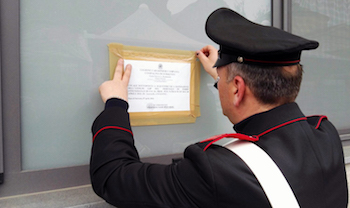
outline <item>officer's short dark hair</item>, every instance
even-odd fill
[[[301,65],[299,64],[291,66],[266,66],[256,65],[242,64],[233,62],[233,63],[227,65],[227,81],[232,81],[235,76],[241,76],[245,82],[259,102],[263,104],[283,104],[293,102],[296,98],[299,92],[302,79],[303,70]]]

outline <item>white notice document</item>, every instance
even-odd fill
[[[129,112],[150,112],[173,111],[190,111],[190,87],[191,65],[190,63],[178,63],[170,62],[150,61],[128,60],[124,60],[124,65],[131,64],[132,66],[131,78],[129,82],[128,93]]]

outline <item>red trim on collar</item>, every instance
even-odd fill
[[[133,134],[131,130],[121,127],[115,126],[108,126],[104,127],[97,131],[93,137],[93,141],[92,139],[93,143],[98,134],[104,130],[109,129],[116,129],[128,132],[129,133],[133,136]]]
[[[302,118],[298,118],[284,123],[279,125],[267,130],[268,131],[263,132],[257,136],[259,138],[264,135],[272,131],[287,125],[292,123],[304,120],[308,120],[307,119],[306,117],[300,117]]]
[[[262,136],[269,133],[270,132],[277,129],[290,124],[293,123],[300,121],[307,120],[307,117],[302,117],[300,118],[294,119],[290,121],[283,123],[267,130],[263,132],[258,135],[254,135],[250,136],[248,135],[237,133],[229,134],[225,134],[214,136],[200,142],[201,143],[208,142],[210,141],[203,150],[204,151],[210,147],[215,142],[224,138],[236,138],[242,140],[254,142],[258,141],[260,138]]]

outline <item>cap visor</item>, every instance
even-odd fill
[[[213,68],[217,67],[221,67],[229,64],[235,61],[233,58],[233,60],[231,59],[221,59],[219,58],[214,65]]]

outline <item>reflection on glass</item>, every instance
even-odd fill
[[[109,77],[108,56],[107,43],[117,42],[127,45],[188,50],[197,50],[208,44],[213,44],[206,36],[204,29],[206,19],[211,12],[220,7],[231,7],[255,22],[266,24],[270,24],[271,20],[270,1],[264,0],[245,1],[241,0],[170,0],[166,1],[150,0],[117,1],[113,0],[82,0],[60,1],[21,0],[21,116],[23,169],[27,170],[51,168],[87,164],[89,160],[91,141],[91,135],[90,128],[93,120],[103,108],[98,92],[98,86]],[[211,89],[214,81],[205,74],[201,75],[201,103],[202,115],[195,124],[171,125],[133,128],[136,139],[136,144],[141,156],[150,156],[180,152],[189,144],[223,132],[232,132],[232,126],[222,114],[216,90]]]
[[[298,101],[302,108],[306,114],[326,114],[338,129],[350,129],[350,119],[349,117],[350,111],[348,103],[350,102],[350,75],[349,71],[350,61],[350,15],[349,10],[350,6],[350,2],[342,1],[325,0],[319,1],[308,1],[294,0],[292,6],[292,32],[305,37],[319,41],[320,45],[317,50],[303,53],[301,62],[304,66],[304,79],[302,85],[301,92]]]

